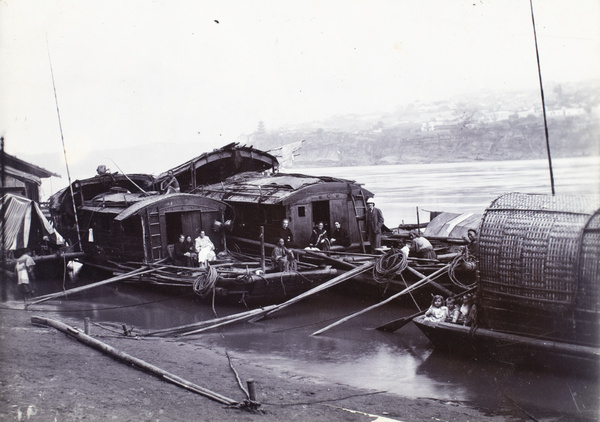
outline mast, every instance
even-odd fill
[[[81,237],[76,206],[69,168],[67,158],[67,156],[62,127],[58,102],[54,78],[50,55],[49,48],[47,44],[48,50],[48,55],[51,73],[52,82],[55,101],[61,138],[67,174],[73,209],[76,227],[77,234],[77,238],[80,252],[83,252],[81,241]]]
[[[550,177],[551,187],[551,191],[552,195],[555,195],[555,189],[553,171],[550,149],[546,111],[544,94],[541,71],[538,47],[536,30],[534,17],[533,6],[533,0],[530,0],[530,6],[533,29],[534,38],[536,51],[536,55],[541,96],[543,116],[544,120],[545,137],[546,141],[547,153]]]
[[[6,268],[6,249],[5,245],[6,235],[5,212],[6,212],[4,204],[4,188],[6,183],[5,162],[4,137],[0,137],[0,181],[2,189],[2,202],[0,205],[0,214],[1,236],[1,266],[0,273],[2,277],[1,282],[1,294],[0,298],[3,302],[7,300],[7,281],[5,278],[5,271],[2,269]]]

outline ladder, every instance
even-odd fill
[[[355,215],[356,221],[362,252],[366,253],[365,241],[364,238],[365,234],[366,214],[367,207],[365,198],[362,190],[360,187],[357,195],[353,190],[351,184],[348,184],[348,193],[351,199]],[[365,222],[362,225],[361,222]]]
[[[147,217],[149,233],[150,243],[150,257],[152,261],[162,258],[162,244],[160,218],[159,212],[157,210],[151,211],[147,208]]]

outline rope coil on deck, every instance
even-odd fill
[[[408,257],[398,249],[392,249],[391,251],[383,255],[375,261],[375,264],[373,268],[373,277],[376,282],[381,283],[386,283],[396,275],[401,274],[406,268],[408,264]]]
[[[201,274],[194,280],[193,289],[196,294],[203,298],[205,298],[210,292],[214,290],[215,285],[219,275],[216,269],[207,264],[207,271]]]
[[[477,268],[477,263],[475,257],[470,254],[469,253],[467,248],[464,248],[461,254],[456,256],[451,262],[448,271],[448,275],[450,279],[455,285],[460,287],[466,290],[473,288],[477,284],[476,280],[470,284],[465,284],[460,281],[456,276],[455,271],[458,269],[472,271]]]

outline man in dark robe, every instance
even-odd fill
[[[381,248],[381,238],[382,228],[384,220],[381,210],[375,207],[375,201],[370,197],[367,201],[368,210],[366,216],[366,231],[371,248],[371,252],[378,248]]]
[[[330,240],[330,244],[332,249],[338,249],[342,250],[350,245],[351,242],[345,229],[341,227],[340,222],[336,221],[334,224],[334,230]]]

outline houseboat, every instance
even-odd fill
[[[465,353],[485,354],[504,362],[542,366],[552,369],[562,365],[568,368],[594,368],[597,374],[600,360],[600,197],[558,196],[512,193],[498,197],[487,209],[483,216],[476,242],[476,253],[478,260],[476,316],[470,327],[446,322],[432,322],[423,317],[415,318],[414,322],[437,347]]]
[[[205,186],[196,190],[197,194],[225,202],[231,206],[234,213],[231,217],[235,223],[232,235],[242,239],[257,241],[261,239],[261,227],[264,228],[264,239],[267,243],[276,244],[279,231],[284,220],[288,220],[296,248],[303,248],[309,245],[312,232],[317,222],[323,222],[325,230],[330,234],[337,220],[347,233],[349,242],[348,249],[360,249],[364,251],[367,244],[364,233],[365,229],[366,199],[374,195],[355,181],[328,177],[322,177],[299,174],[256,172],[245,172],[230,177],[221,182]]]
[[[192,193],[203,186],[220,182],[233,175],[250,171],[263,172],[261,171],[276,172],[279,166],[277,158],[267,152],[256,149],[251,146],[239,145],[239,143],[232,143],[220,148],[200,155],[162,173],[156,178],[160,184],[171,174],[176,178],[182,192]]]

